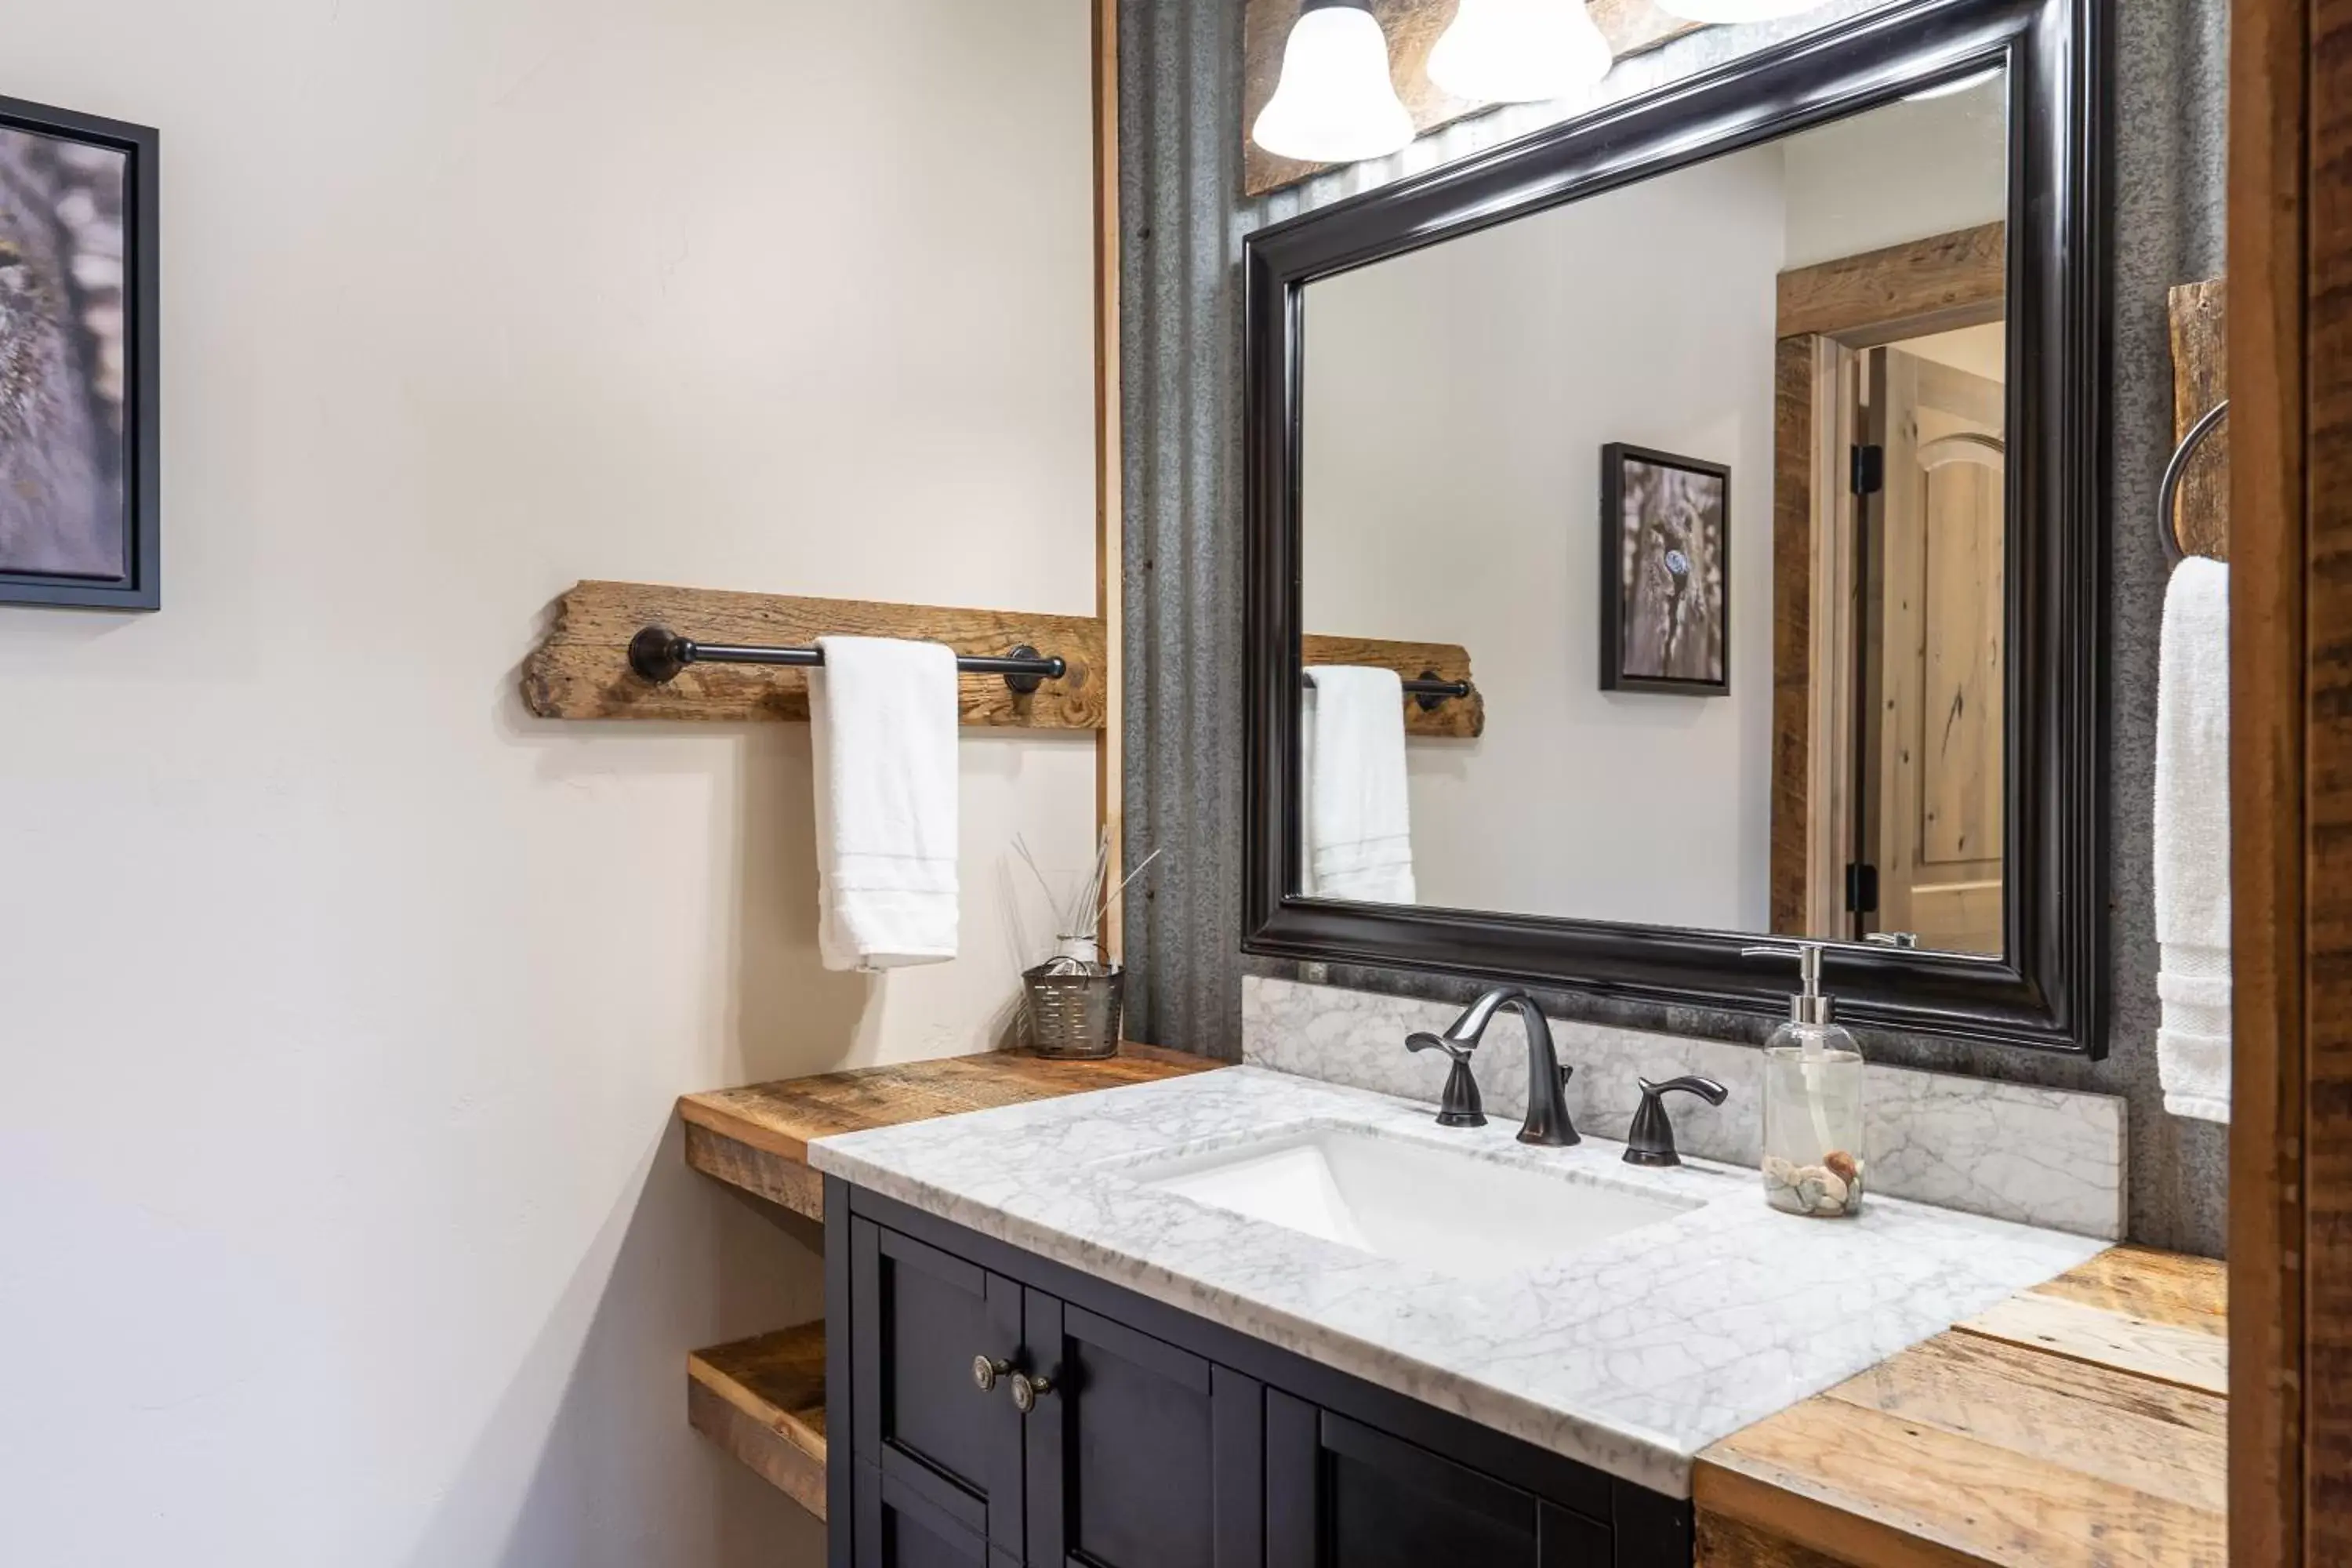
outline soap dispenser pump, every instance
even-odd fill
[[[1834,1022],[1833,1003],[1821,989],[1823,943],[1804,942],[1743,949],[1746,956],[1791,957],[1798,961],[1801,989],[1790,998],[1790,1020],[1774,1032],[1765,1048],[1763,1110],[1763,1182],[1768,1203],[1783,1212],[1815,1217],[1850,1217],[1859,1213],[1864,1191],[1863,1148],[1864,1059],[1852,1035]]]

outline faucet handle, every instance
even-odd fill
[[[1642,1097],[1628,1134],[1624,1163],[1648,1166],[1673,1166],[1681,1163],[1670,1120],[1663,1104],[1664,1095],[1675,1092],[1691,1092],[1719,1107],[1729,1097],[1727,1088],[1706,1077],[1687,1076],[1656,1084],[1645,1079],[1636,1079]]]
[[[1465,1043],[1426,1031],[1416,1031],[1410,1034],[1406,1041],[1407,1049],[1416,1053],[1431,1049],[1443,1050],[1457,1063],[1466,1062],[1471,1058],[1476,1041]]]
[[[1476,1127],[1486,1125],[1479,1089],[1469,1066],[1475,1042],[1465,1043],[1423,1031],[1409,1034],[1406,1044],[1409,1050],[1415,1052],[1439,1048],[1452,1058],[1452,1065],[1443,1092],[1438,1124],[1450,1127]]]

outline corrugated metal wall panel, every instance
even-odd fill
[[[1142,897],[1127,902],[1129,1027],[1138,1037],[1216,1055],[1239,1051],[1238,940],[1240,870],[1239,553],[1240,307],[1234,222],[1240,183],[1239,108],[1242,11],[1239,0],[1125,0],[1120,8],[1123,378],[1126,454],[1126,848],[1131,862],[1156,847],[1165,850]]]

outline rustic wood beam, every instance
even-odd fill
[[[1302,665],[1359,666],[1391,669],[1407,680],[1431,674],[1443,680],[1474,682],[1468,697],[1448,700],[1427,710],[1410,694],[1405,700],[1406,734],[1428,738],[1476,738],[1484,734],[1486,712],[1483,694],[1475,687],[1468,651],[1462,646],[1311,635],[1302,637]]]
[[[2006,225],[1996,222],[1783,272],[1779,278],[1779,337],[1816,333],[1836,336],[1852,346],[1863,346],[1864,337],[1881,342],[2002,319],[2006,305]]]
[[[2227,284],[2222,279],[2175,287],[2169,293],[2170,338],[2173,357],[2176,440],[2184,439],[2196,420],[2228,395]],[[2226,418],[2204,440],[2183,476],[2173,528],[2182,549],[2190,553],[2229,558],[2229,427]]]
[[[1002,677],[970,673],[960,678],[961,717],[965,725],[1098,731],[1106,721],[1105,631],[1100,618],[989,610],[960,609],[589,581],[558,599],[550,632],[521,668],[522,692],[530,711],[546,718],[804,721],[808,716],[807,669],[716,663],[689,666],[668,683],[654,684],[631,672],[626,647],[637,629],[656,624],[696,641],[735,645],[805,647],[825,634],[940,641],[963,656],[1001,656],[1021,644],[1066,660],[1067,672],[1027,695],[1013,692]]]

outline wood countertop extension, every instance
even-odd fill
[[[2221,1263],[2121,1247],[1703,1451],[1694,1472],[1700,1568],[2221,1568],[2226,1562],[2226,1300]]]
[[[807,1164],[807,1144],[813,1139],[1171,1078],[1222,1068],[1223,1062],[1155,1047],[1125,1044],[1118,1057],[1093,1061],[1048,1058],[1024,1052],[1000,1052],[863,1068],[682,1096],[677,1108],[686,1127],[686,1158],[697,1169],[821,1222],[823,1177]]]

